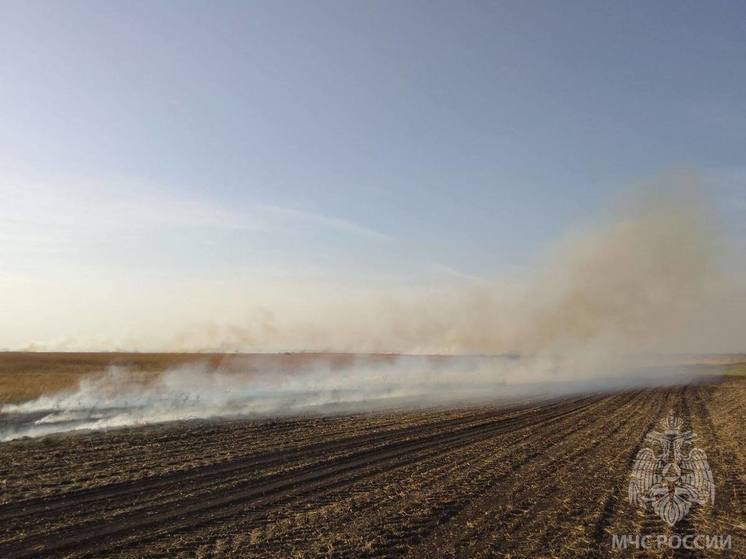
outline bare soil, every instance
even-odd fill
[[[746,379],[737,377],[714,378],[687,386],[661,387],[607,394],[587,394],[537,402],[519,402],[500,408],[437,409],[364,415],[263,420],[194,421],[18,440],[0,444],[0,557],[416,557],[631,557],[611,549],[611,534],[680,533],[731,534],[734,547],[726,557],[746,557],[746,433],[742,427],[746,401]],[[707,451],[716,486],[715,506],[695,507],[685,520],[670,529],[651,514],[634,509],[627,501],[627,485],[634,458],[646,434],[673,408],[698,435],[697,446]],[[638,553],[637,557],[720,556],[717,551],[667,552]]]

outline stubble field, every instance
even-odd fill
[[[732,536],[732,550],[647,551],[636,556],[743,556],[746,527],[746,434],[743,429],[746,383],[741,376],[711,377],[683,386],[666,386],[483,406],[336,416],[253,420],[242,419],[198,420],[0,442],[0,557],[495,557],[630,557],[633,553],[612,550],[613,534],[727,534]],[[671,528],[653,514],[634,509],[627,499],[630,470],[647,434],[673,409],[698,436],[695,444],[707,452],[717,494],[714,506],[695,506],[687,517]]]

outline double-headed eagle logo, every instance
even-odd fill
[[[692,431],[682,431],[684,421],[671,410],[666,418],[661,421],[661,431],[654,430],[647,434],[645,440],[651,443],[660,445],[660,451],[657,455],[651,448],[643,448],[637,453],[632,472],[628,490],[630,503],[644,510],[651,508],[663,521],[672,526],[686,516],[693,504],[706,505],[714,505],[715,491],[712,474],[704,449],[692,448],[686,456],[684,452],[684,446],[692,443],[696,436]]]

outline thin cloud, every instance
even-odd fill
[[[477,284],[487,284],[488,282],[485,278],[475,275],[460,271],[449,266],[438,263],[436,263],[432,266],[437,270],[449,276]]]
[[[94,239],[105,233],[110,238],[118,238],[130,231],[150,230],[154,235],[171,230],[231,231],[241,231],[260,234],[284,233],[297,226],[329,230],[349,236],[378,241],[392,241],[390,236],[346,219],[327,216],[301,209],[251,203],[231,206],[213,200],[181,194],[174,195],[152,185],[119,179],[103,180],[87,180],[81,183],[54,184],[41,181],[6,181],[3,190],[5,202],[0,209],[0,238],[12,239],[15,248],[29,250],[48,242],[48,238],[65,239],[68,246],[77,239]]]
[[[344,219],[327,216],[307,211],[269,205],[256,206],[256,208],[267,212],[273,215],[317,225],[325,229],[329,229],[354,235],[382,241],[393,241],[393,237],[372,229]]]

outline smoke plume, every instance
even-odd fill
[[[648,365],[663,353],[687,350],[693,337],[707,336],[696,328],[725,301],[728,283],[719,271],[718,247],[708,207],[690,179],[680,177],[672,184],[660,186],[601,223],[570,234],[549,250],[545,263],[529,277],[513,282],[503,280],[465,286],[381,294],[336,305],[329,299],[318,309],[316,321],[298,320],[268,311],[261,312],[256,326],[212,325],[203,333],[209,349],[290,347],[332,351],[459,354],[463,357],[439,360],[401,356],[380,362],[356,360],[344,367],[315,366],[306,370],[243,371],[236,363],[216,369],[197,364],[170,370],[149,381],[136,380],[127,370],[112,369],[101,376],[83,379],[75,390],[1,408],[3,413],[20,418],[0,436],[7,438],[83,428],[101,428],[179,419],[248,415],[274,415],[336,411],[366,411],[387,406],[453,404],[637,384],[670,381]],[[202,334],[198,328],[178,336],[169,349],[193,349]]]

